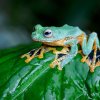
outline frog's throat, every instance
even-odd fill
[[[58,40],[50,42],[42,42],[43,44],[53,46],[64,46],[64,41],[65,43],[66,39],[60,39],[62,40]]]
[[[44,42],[50,43],[48,42],[54,42],[66,39],[64,38],[65,39],[60,39],[52,41],[47,41],[43,40],[33,39],[33,41],[45,43]]]
[[[41,42],[42,43],[46,45],[55,46],[63,46],[65,41],[66,41],[66,38],[64,38],[64,39],[52,41],[50,42],[38,40],[37,39],[33,39],[33,41]]]

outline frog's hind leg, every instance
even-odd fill
[[[100,50],[98,49],[97,48],[96,59],[95,68],[99,66],[100,66]]]
[[[94,42],[94,46],[93,49],[89,55],[83,56],[85,55],[81,52],[83,51],[79,51],[79,52],[82,56],[81,62],[85,62],[89,65],[91,73],[92,71],[93,73],[96,66],[96,60],[97,56],[96,58],[97,54],[96,56],[97,52],[97,49],[96,42]]]
[[[93,72],[94,72],[94,70],[96,66],[96,60],[97,48],[96,42],[95,40],[93,48],[94,50],[93,58],[92,63],[90,66],[90,71]]]
[[[82,40],[82,51],[85,56],[84,55],[81,61],[83,62],[87,62],[86,59],[87,61],[88,57],[92,50],[94,50],[93,59],[89,67],[90,67],[90,71],[93,72],[95,68],[96,58],[96,53],[98,48],[100,51],[100,47],[99,40],[97,34],[98,33],[93,32],[93,34],[92,32],[88,38],[87,37],[84,33],[84,36]]]
[[[97,54],[96,56],[97,52],[97,48],[95,44],[94,47],[94,48],[88,56],[84,56],[84,54],[83,54],[81,49],[78,53],[80,53],[82,56],[81,62],[86,62],[90,68],[90,71],[93,72],[94,72],[95,67],[99,65],[100,65],[99,61],[98,60],[98,64],[96,60],[97,60]],[[98,48],[98,50],[99,50],[99,49]]]
[[[94,44],[96,44],[96,46],[95,47],[99,49],[100,49],[99,40],[97,36],[97,33],[93,32],[93,34],[92,32],[88,38],[86,38],[88,37],[84,34],[83,38],[81,42],[82,42],[82,50],[84,55],[85,55],[82,59],[82,60],[80,61],[85,62],[88,56],[91,52],[93,49]]]
[[[100,50],[98,48],[95,54],[95,50],[92,50],[92,51],[89,55],[87,60],[86,61],[87,64],[89,65],[91,73],[92,72],[94,72],[94,69],[99,66],[100,66]]]
[[[25,58],[28,58],[24,61],[27,63],[29,63],[33,58],[37,56],[39,58],[43,58],[43,53],[45,52],[45,48],[43,46],[41,47],[40,48],[36,50],[37,49],[34,49],[27,53],[21,56],[21,58],[27,57]]]

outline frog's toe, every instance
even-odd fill
[[[62,70],[62,68],[60,64],[58,64],[58,70]]]
[[[50,64],[50,68],[54,68],[57,64],[58,66],[58,62],[59,61],[55,60]]]
[[[90,65],[90,72],[94,72],[95,66]]]
[[[66,58],[64,57],[68,54],[59,53],[58,55],[57,53],[55,60],[50,64],[50,68],[54,68],[56,65],[58,68],[58,70],[62,70],[61,61]]]
[[[39,49],[38,49],[36,53],[37,57],[39,58],[43,58],[43,54],[45,53],[45,49],[43,47]]]
[[[82,57],[81,62],[85,62],[88,56],[83,56],[83,59]]]
[[[22,58],[27,57],[28,58],[31,56],[29,54],[25,54],[20,57]]]
[[[25,62],[28,63],[31,61],[28,59],[26,59]]]
[[[38,55],[38,58],[43,58],[43,55]]]
[[[50,64],[50,68],[55,68],[53,67],[58,66],[58,70],[62,70],[62,67],[60,66],[60,62],[56,60],[55,60]]]
[[[34,49],[29,52],[21,56],[21,58],[27,57],[26,58],[25,62],[28,63],[34,58],[35,49]]]
[[[32,56],[26,59],[25,62],[28,63],[34,58],[34,55],[32,55]]]
[[[26,58],[30,58],[33,54],[34,56],[35,49],[34,49],[29,52],[21,56],[21,58],[28,57]]]

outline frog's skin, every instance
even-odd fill
[[[58,65],[58,69],[61,70],[63,66],[71,61],[77,54],[79,52],[77,44],[80,44],[81,46],[81,53],[83,57],[81,61],[84,62],[85,62],[89,65],[91,73],[92,72],[94,72],[94,69],[98,66],[100,65],[100,61],[97,61],[96,63],[96,53],[98,48],[100,50],[99,40],[98,39],[97,34],[96,32],[92,32],[88,37],[85,32],[84,32],[80,29],[77,27],[70,26],[66,24],[64,26],[60,27],[53,27],[55,26],[47,27],[42,27],[41,25],[37,25],[35,26],[35,30],[36,31],[32,32],[32,38],[35,42],[36,41],[40,42],[45,45],[41,47],[37,50],[32,50],[32,51],[28,53],[23,55],[22,58],[26,56],[28,58],[24,61],[28,63],[30,61],[36,56],[40,57],[38,58],[43,58],[43,53],[47,52],[51,50],[52,50],[54,54],[56,54],[55,60],[50,64],[50,67],[53,68],[57,65]],[[94,50],[94,54],[93,57],[92,62],[88,59],[88,55],[90,54],[92,50]],[[56,46],[61,46],[64,48],[60,51],[57,51],[55,47]],[[33,52],[31,56],[30,55],[31,52]],[[69,51],[69,47],[71,48]]]

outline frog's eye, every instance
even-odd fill
[[[48,29],[44,31],[44,36],[48,38],[52,37],[52,31],[49,29]]]

